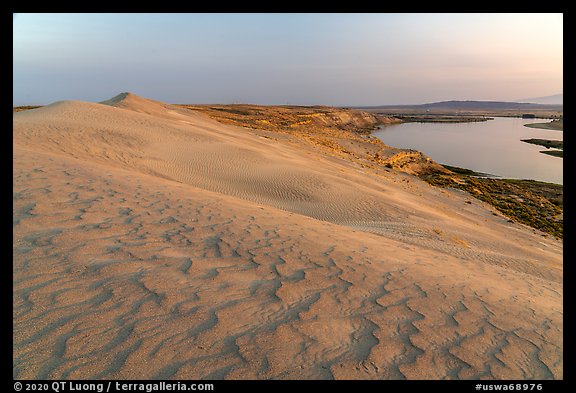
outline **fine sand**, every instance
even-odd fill
[[[126,93],[99,104],[69,100],[14,114],[13,225],[14,308],[13,313],[13,377],[20,379],[96,379],[100,378],[249,379],[563,379],[562,242],[504,218],[488,206],[462,192],[435,188],[412,176],[394,171],[370,172],[349,161],[326,156],[311,147],[264,137],[252,130],[219,123],[200,114]]]

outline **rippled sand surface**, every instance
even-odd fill
[[[460,192],[436,189],[414,177],[392,171],[378,177],[345,160],[328,159],[320,151],[262,137],[250,130],[218,123],[197,113],[125,93],[101,104],[68,100],[14,115],[13,234],[13,376],[22,379],[96,379],[100,378],[249,379],[563,379],[562,243],[526,227],[509,222],[486,205]]]

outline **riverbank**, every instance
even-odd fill
[[[435,115],[408,114],[404,115],[395,115],[394,117],[398,119],[402,122],[415,122],[438,123],[457,123],[480,122],[486,121],[494,119],[492,117],[482,116],[471,116],[449,115]]]
[[[545,147],[549,149],[551,148],[556,149],[563,149],[563,142],[564,141],[533,138],[531,139],[522,139],[521,141],[528,143]]]
[[[563,186],[558,184],[537,181],[533,180],[505,179],[490,177],[486,174],[452,166],[442,165],[453,173],[432,172],[418,176],[433,186],[456,188],[467,192],[472,196],[493,206],[512,221],[524,224],[554,236],[559,239],[563,239]]]
[[[556,140],[540,139],[535,138],[531,139],[524,139],[521,141],[528,143],[546,147],[546,148],[551,150],[539,151],[541,153],[561,158],[563,158],[563,141]]]
[[[540,153],[546,154],[552,156],[563,158],[563,141],[554,140],[546,139],[542,139],[532,138],[534,139],[521,140],[524,142],[538,145],[546,147],[548,149],[556,149],[554,150],[550,150],[540,151]],[[525,124],[526,127],[551,130],[558,131],[563,131],[563,119],[559,119],[546,123],[537,123]]]
[[[559,131],[563,131],[563,119],[557,119],[547,123],[537,123],[525,124],[526,127],[533,128],[545,129]]]

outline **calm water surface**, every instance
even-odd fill
[[[555,140],[563,140],[563,132],[525,127],[524,124],[548,122],[548,120],[539,119],[497,118],[491,121],[470,123],[407,123],[385,126],[372,134],[388,145],[399,148],[412,148],[422,152],[437,162],[444,164],[466,168],[507,178],[532,179],[559,184],[563,184],[563,159],[540,153],[545,147],[522,142],[521,139],[537,138]]]

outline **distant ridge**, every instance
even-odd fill
[[[393,109],[433,110],[519,110],[543,109],[550,110],[562,110],[563,106],[559,105],[540,104],[521,102],[487,101],[475,101],[471,100],[463,101],[454,100],[450,101],[445,101],[414,105],[394,105],[366,106],[361,108],[380,109],[388,110]]]
[[[563,93],[559,93],[561,94],[558,94],[547,96],[531,98],[527,98],[515,100],[515,102],[532,103],[538,104],[555,105],[563,105]]]

